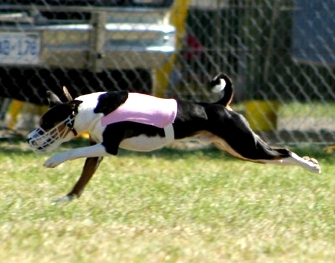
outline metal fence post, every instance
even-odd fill
[[[101,72],[103,69],[102,59],[104,56],[105,31],[106,17],[106,13],[102,11],[98,11],[100,12],[95,12],[92,14],[91,23],[90,41],[89,64],[89,69],[93,71],[94,72]]]

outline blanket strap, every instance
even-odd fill
[[[166,142],[167,144],[172,142],[175,138],[174,135],[174,131],[173,126],[174,125],[171,124],[167,125],[165,128],[164,126],[165,136]]]

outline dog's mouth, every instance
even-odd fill
[[[37,128],[37,129],[30,134],[29,133],[28,139],[27,141],[30,146],[32,150],[38,153],[43,153],[50,152],[54,150],[61,144],[56,142],[61,138],[58,136],[53,136],[49,133],[51,132],[46,132],[41,128]]]
[[[74,117],[70,116],[63,121],[59,123],[51,129],[47,131],[40,127],[36,129],[27,136],[28,137],[27,141],[29,145],[34,152],[41,153],[45,153],[50,152],[58,148],[60,144],[64,141],[64,139],[70,131],[73,131],[73,127]]]

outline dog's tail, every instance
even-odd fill
[[[220,104],[226,107],[228,107],[233,98],[234,93],[233,86],[231,79],[226,75],[222,73],[214,77],[210,83],[211,88],[212,86],[212,91],[215,93],[221,93],[224,95],[223,96],[220,100],[216,102],[216,104]]]

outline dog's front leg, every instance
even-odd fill
[[[71,201],[75,198],[79,198],[81,195],[84,189],[94,174],[102,160],[103,160],[103,157],[92,157],[86,159],[85,162],[82,172],[79,179],[78,180],[71,191],[65,196],[58,199],[54,201],[55,203]]]
[[[85,187],[97,169],[99,165],[103,159],[103,157],[96,157],[94,158],[87,158],[80,177],[73,188],[67,195],[68,196],[79,198],[81,195]]]
[[[85,160],[85,163],[81,174],[80,177],[76,183],[73,188],[67,195],[56,200],[55,199],[55,203],[74,200],[72,199],[77,198],[79,198],[81,195],[84,189],[94,174],[103,159],[103,157],[99,156],[101,157],[90,157]],[[90,140],[90,144],[89,149],[95,149],[95,151],[91,151],[91,153],[89,154],[101,154],[101,150],[100,148],[101,144],[97,144],[92,140]],[[67,153],[66,152],[67,157],[66,160],[69,160],[74,158],[78,158],[81,156],[78,156],[78,151],[76,155],[72,153],[72,155]],[[85,152],[83,149],[80,151],[82,156]],[[88,147],[84,147],[85,150]],[[86,156],[90,155],[88,154],[86,153]],[[102,155],[106,154],[104,152]],[[100,150],[97,151],[97,149],[100,149]],[[62,159],[60,158],[58,157],[58,159]]]
[[[53,168],[68,160],[73,160],[78,158],[101,157],[111,155],[106,152],[106,151],[105,147],[101,144],[100,143],[95,145],[73,149],[65,152],[58,153],[49,158],[44,164],[44,166],[49,168]]]

